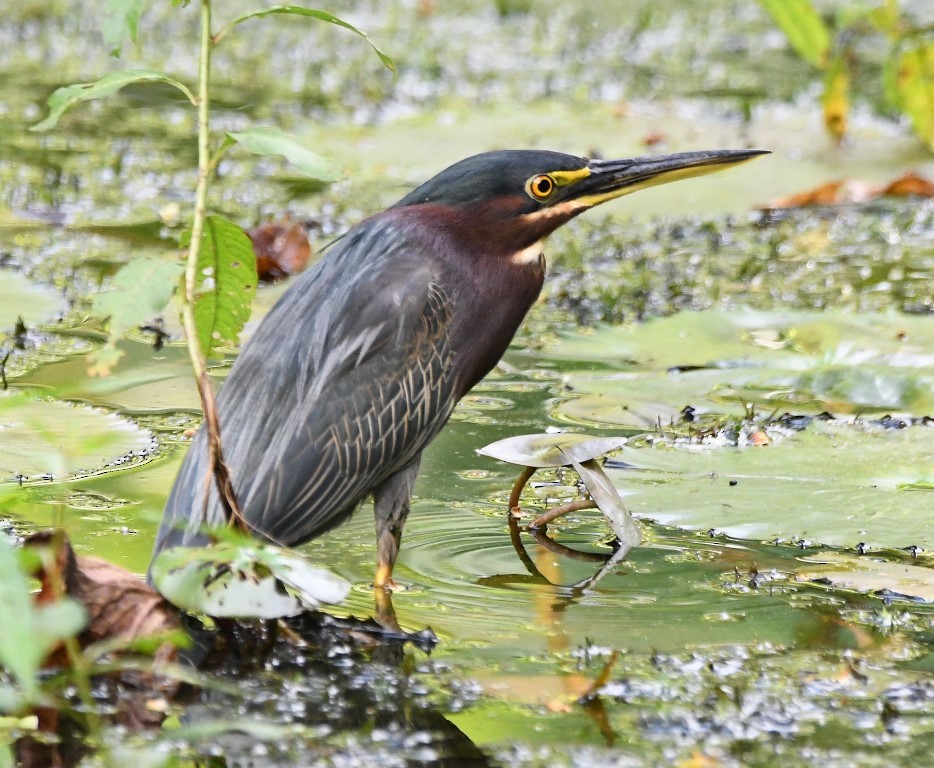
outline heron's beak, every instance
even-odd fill
[[[567,173],[567,179],[558,179],[559,187],[564,187],[554,201],[557,205],[573,203],[574,207],[588,208],[640,190],[674,181],[703,175],[733,167],[762,155],[769,154],[767,150],[750,149],[746,150],[716,150],[679,153],[666,156],[611,160],[592,160],[581,170]]]

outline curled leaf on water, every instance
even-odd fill
[[[581,462],[600,457],[606,453],[622,446],[626,441],[626,437],[597,437],[574,433],[544,433],[516,436],[495,442],[477,450],[479,454],[522,466],[542,468],[546,467],[569,466],[576,462]]]
[[[297,553],[272,546],[245,540],[241,542],[222,541],[210,547],[194,548],[175,548],[162,552],[153,565],[152,574],[154,585],[169,601],[185,611],[217,617],[272,619],[296,615],[304,610],[316,608],[323,603],[340,603],[350,591],[350,583],[322,568],[311,565]]]
[[[533,521],[531,527],[544,527],[547,523],[568,512],[596,506],[604,515],[622,547],[628,549],[641,543],[641,531],[638,523],[626,509],[616,489],[605,473],[598,459],[608,452],[617,449],[627,441],[625,437],[600,437],[571,433],[546,434],[516,436],[492,443],[477,451],[481,454],[526,467],[526,471],[518,478],[511,495],[510,508],[515,508],[522,490],[536,468],[570,466],[576,469],[593,502],[574,502],[556,507]]]

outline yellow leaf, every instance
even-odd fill
[[[914,131],[929,148],[934,150],[934,43],[920,41],[917,45],[904,51],[899,59],[895,83],[895,87],[900,107],[911,121]]]
[[[849,74],[844,55],[840,55],[833,60],[827,71],[825,82],[825,88],[822,100],[825,126],[828,132],[839,143],[845,135],[847,130],[847,118],[849,110]]]

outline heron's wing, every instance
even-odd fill
[[[457,399],[446,332],[450,307],[430,260],[417,243],[377,222],[358,227],[341,240],[314,269],[297,280],[261,324],[237,360],[218,397],[224,452],[245,517],[265,536],[283,543],[296,545],[339,523],[381,481],[413,460],[446,421]],[[193,444],[168,502],[157,548],[194,540],[204,498],[207,461],[206,439],[202,429]],[[208,520],[215,525],[224,519],[213,487],[209,491]]]

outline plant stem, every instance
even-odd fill
[[[198,173],[193,221],[185,274],[185,287],[182,316],[189,354],[200,397],[209,439],[210,471],[216,482],[219,497],[224,508],[228,522],[235,523],[244,531],[245,526],[222,455],[220,435],[220,426],[212,388],[207,374],[205,358],[199,342],[194,312],[198,279],[198,264],[207,211],[207,193],[213,168],[209,143],[209,121],[210,107],[209,92],[211,51],[214,44],[211,37],[211,0],[201,0],[201,44],[199,56],[198,99]],[[209,494],[205,493],[204,512],[206,512]]]

